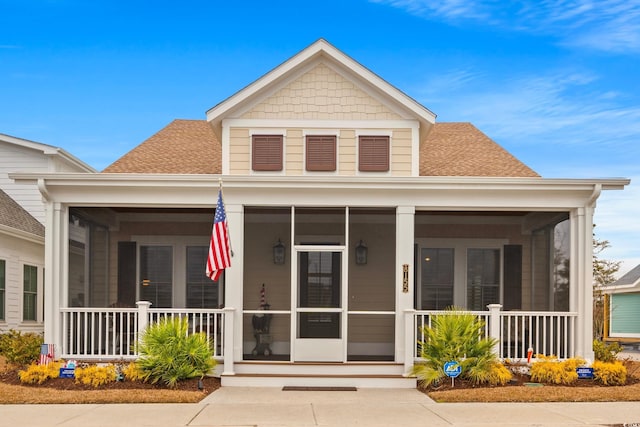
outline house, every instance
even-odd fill
[[[604,341],[616,341],[624,343],[640,343],[640,318],[637,311],[640,307],[640,264],[639,264],[616,281],[602,290],[605,295],[605,316]]]
[[[46,281],[45,339],[56,344],[58,356],[97,360],[137,357],[131,345],[145,325],[167,316],[187,317],[192,331],[204,331],[213,339],[224,385],[415,386],[415,379],[403,377],[417,360],[416,342],[433,315],[452,305],[469,310],[486,321],[486,333],[501,342],[496,348],[501,357],[524,358],[529,347],[539,353],[592,358],[592,224],[596,201],[602,190],[620,190],[630,183],[628,179],[547,179],[539,176],[470,123],[437,123],[435,114],[351,58],[321,39],[206,112],[206,120],[175,120],[98,174],[12,174],[17,183],[37,183],[46,201]],[[219,186],[223,187],[233,263],[215,284],[203,274]]]
[[[63,150],[55,147],[6,135],[0,133],[0,332],[12,329],[28,332],[43,332],[45,240],[45,206],[36,182],[21,184],[16,183],[7,175],[17,171],[33,173],[68,172],[92,173],[97,171]]]

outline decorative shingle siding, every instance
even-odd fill
[[[303,119],[326,120],[394,120],[403,118],[366,93],[324,64],[320,64],[285,87],[281,89],[240,116],[245,119]]]

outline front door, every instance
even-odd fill
[[[345,326],[344,299],[343,291],[344,283],[343,248],[339,247],[319,246],[321,247],[305,247],[297,251],[297,280],[297,286],[294,290],[294,302],[296,300],[294,328],[295,338],[294,361],[344,361],[345,348],[344,335]]]

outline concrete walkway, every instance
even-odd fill
[[[493,404],[473,403],[435,403],[423,394],[413,389],[361,389],[357,391],[284,391],[272,388],[243,388],[227,387],[216,391],[200,403],[192,404],[34,405],[0,405],[0,427],[36,426],[41,427],[55,426],[74,427],[158,426],[169,427],[194,426],[294,426],[298,427],[315,426],[467,426],[607,426],[640,425],[640,402],[578,403],[497,403]]]

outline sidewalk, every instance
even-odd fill
[[[216,391],[199,404],[75,405],[0,405],[0,427],[39,426],[85,427],[154,426],[163,427],[204,426],[294,426],[298,427],[317,426],[463,426],[468,427],[491,426],[595,426],[640,423],[640,402],[572,403],[496,403],[492,404],[474,403],[436,403],[420,392],[410,389],[361,389],[357,391],[283,391],[273,388],[237,388],[227,387]]]

